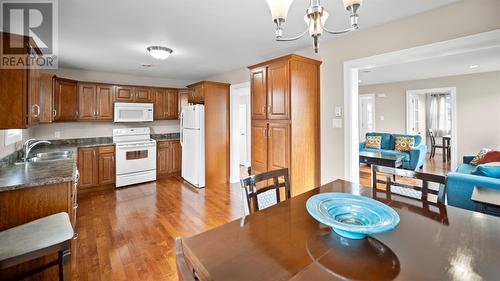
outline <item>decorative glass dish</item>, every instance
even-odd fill
[[[344,193],[330,192],[315,195],[309,198],[306,204],[306,208],[310,215],[319,222],[331,227],[335,232],[344,237],[352,239],[362,239],[371,234],[375,234],[384,233],[392,230],[399,224],[400,220],[398,213],[390,207],[376,200],[363,196]]]

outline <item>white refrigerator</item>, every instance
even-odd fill
[[[182,178],[193,185],[198,188],[203,188],[205,185],[205,149],[204,116],[204,105],[189,105],[182,108],[181,114],[180,125],[181,132],[180,136],[180,140],[182,148],[182,170],[181,174]]]

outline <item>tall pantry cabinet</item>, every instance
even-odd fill
[[[281,168],[289,168],[291,188],[292,197],[312,189],[320,184],[320,61],[292,54],[261,63],[249,67],[250,71],[251,95],[251,167],[252,175]]]

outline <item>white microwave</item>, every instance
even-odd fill
[[[153,103],[124,103],[116,102],[114,105],[114,122],[149,122],[153,121]]]

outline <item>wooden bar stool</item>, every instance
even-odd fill
[[[52,254],[58,253],[59,257],[54,261],[41,266],[15,277],[13,280],[20,280],[58,264],[59,270],[59,280],[70,280],[70,253],[71,242],[74,232],[70,222],[68,214],[64,212],[41,218],[31,222],[8,229],[0,232],[0,270],[1,270]]]

